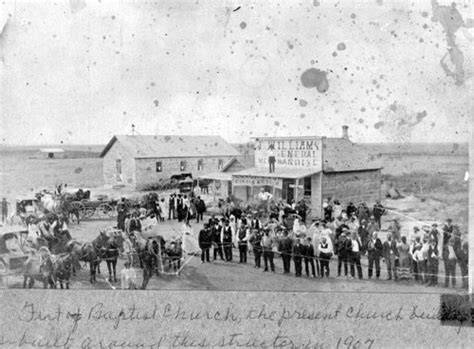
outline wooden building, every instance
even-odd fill
[[[251,199],[263,188],[274,195],[275,199],[282,199],[288,202],[304,199],[311,208],[310,216],[314,218],[323,216],[323,201],[328,199],[333,200],[339,200],[344,207],[351,201],[356,205],[362,201],[370,205],[381,198],[381,166],[361,147],[351,142],[348,136],[348,127],[344,125],[342,136],[338,138],[331,138],[314,136],[294,137],[265,137],[255,139],[255,167],[232,173],[232,181],[233,195],[245,201]],[[275,167],[274,172],[270,172],[269,163],[269,156],[275,156]]]
[[[187,174],[194,178],[204,174],[218,171],[224,168],[234,157],[239,156],[239,152],[219,136],[191,136],[135,135],[131,136],[123,135],[116,135],[108,143],[100,155],[103,159],[103,169],[104,183],[111,186],[118,185],[130,186],[136,189],[143,189],[151,185],[156,184],[161,180],[167,180],[176,175]]]

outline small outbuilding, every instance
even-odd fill
[[[40,151],[40,154],[41,158],[53,159],[58,158],[64,158],[65,156],[65,152],[63,149],[59,148],[42,148],[38,151]]]

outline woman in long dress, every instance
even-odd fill
[[[408,279],[411,277],[410,270],[410,257],[409,253],[410,247],[406,240],[406,236],[402,236],[401,238],[401,242],[397,242],[397,247],[399,255],[399,270],[398,275],[400,279]]]
[[[182,239],[183,243],[183,250],[186,254],[193,255],[199,253],[200,251],[198,240],[195,236],[194,231],[190,224],[188,223],[183,223],[183,229],[182,227],[183,237]]]

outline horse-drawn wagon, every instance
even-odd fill
[[[21,241],[24,237],[23,234],[27,234],[28,232],[26,228],[22,226],[6,226],[0,228],[0,277],[5,277],[13,273],[17,273],[21,271],[25,262],[28,258],[28,256],[23,249]]]
[[[95,200],[89,200],[73,201],[69,204],[79,212],[81,219],[88,219],[96,217],[100,219],[105,219],[112,218],[116,217],[117,213],[116,207],[118,202],[115,200],[106,201],[105,199],[101,198]]]

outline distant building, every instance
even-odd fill
[[[193,136],[135,135],[131,136],[123,135],[115,135],[104,148],[100,156],[103,160],[103,173],[105,185],[122,185],[131,186],[137,189],[142,189],[150,185],[156,184],[161,180],[167,180],[174,176],[189,175],[194,178],[204,174],[219,171],[225,167],[235,157],[240,155],[236,149],[219,136]]]
[[[47,158],[51,159],[58,158],[64,158],[65,156],[65,152],[63,149],[59,148],[43,148],[39,150],[40,152],[40,157],[43,158]]]
[[[293,200],[297,201],[304,198],[306,202],[311,208],[311,217],[323,217],[323,203],[324,199],[339,200],[344,207],[351,201],[356,205],[362,201],[370,204],[381,198],[381,166],[363,149],[350,141],[348,135],[348,127],[344,125],[342,137],[338,138],[331,138],[314,136],[294,137],[265,137],[255,139],[255,167],[232,173],[232,186],[234,196],[245,201],[251,199],[263,188],[278,199],[282,199],[289,203]],[[275,156],[275,169],[273,173],[269,171],[269,156]]]

